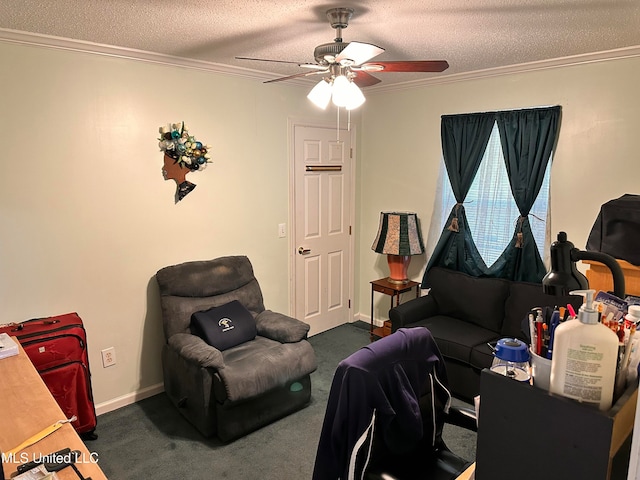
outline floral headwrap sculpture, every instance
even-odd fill
[[[159,128],[159,149],[164,152],[164,164],[163,173],[166,179],[174,179],[177,185],[176,198],[176,203],[181,200],[197,186],[186,180],[186,174],[195,171],[204,170],[210,161],[211,155],[208,153],[212,147],[204,144],[189,134],[187,127],[181,122]]]

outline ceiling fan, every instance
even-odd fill
[[[299,73],[266,81],[265,83],[279,82],[295,78],[322,74],[323,78],[309,94],[309,98],[321,108],[325,108],[332,96],[335,105],[355,108],[364,102],[364,97],[358,87],[369,87],[382,81],[370,73],[425,72],[441,72],[447,69],[449,65],[445,60],[399,61],[369,62],[372,58],[384,52],[384,49],[372,44],[360,42],[343,42],[342,30],[348,27],[348,23],[354,12],[351,8],[341,7],[329,9],[326,13],[332,28],[336,30],[335,42],[318,45],[314,51],[315,64],[237,56],[235,59],[294,64],[309,71]]]

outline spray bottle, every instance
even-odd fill
[[[593,307],[594,290],[579,290],[570,292],[572,294],[581,294],[585,296],[585,302],[578,311],[578,321],[564,322],[556,328],[554,341],[550,380],[550,392],[574,399],[586,404],[595,406],[602,410],[608,410],[612,407],[618,352],[618,337],[613,331],[599,322],[599,312]]]

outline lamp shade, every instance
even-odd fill
[[[334,77],[321,79],[308,94],[307,98],[317,106],[324,110],[328,105],[331,100],[338,107],[343,107],[349,110],[357,108],[363,104],[366,100],[362,91],[352,80],[343,74],[339,74]]]
[[[559,232],[557,239],[550,247],[550,253],[551,267],[549,271],[542,280],[543,290],[546,294],[555,295],[569,295],[569,292],[576,290],[585,290],[589,288],[587,279],[576,267],[575,259],[571,259],[571,253],[575,248],[573,243],[567,240],[567,236],[565,232]]]
[[[350,82],[345,75],[339,75],[334,79],[333,83],[332,100],[335,105],[339,107],[346,107],[349,103],[351,92],[350,86]]]
[[[345,107],[347,110],[351,110],[357,108],[363,104],[366,100],[361,90],[354,82],[350,82],[349,87],[349,98]]]
[[[381,212],[380,217],[380,221],[378,233],[372,247],[375,252],[383,254],[404,256],[417,255],[424,253],[424,246],[420,230],[418,227],[417,214],[409,212]]]
[[[311,90],[307,96],[307,98],[313,102],[317,106],[322,109],[326,109],[331,99],[332,93],[332,87],[330,83],[323,79],[317,83],[315,87]]]
[[[585,290],[589,288],[587,278],[576,269],[576,261],[587,260],[596,261],[604,264],[610,269],[613,280],[613,294],[622,300],[625,296],[625,280],[623,271],[615,258],[603,252],[577,250],[573,243],[567,240],[567,233],[559,232],[556,242],[552,243],[550,250],[551,268],[542,281],[543,291],[548,294],[555,295],[568,295],[574,290]]]

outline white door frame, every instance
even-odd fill
[[[297,313],[295,309],[295,262],[297,253],[295,241],[296,223],[294,203],[295,199],[295,137],[294,132],[296,126],[323,128],[336,128],[336,123],[293,117],[288,117],[288,145],[289,167],[289,189],[288,214],[289,220],[288,237],[289,291],[289,310],[294,317]],[[356,126],[351,123],[349,134],[352,148],[350,165],[351,173],[349,220],[351,231],[349,243],[350,258],[348,286],[349,296],[349,322],[353,322],[355,305],[354,298],[355,258],[355,229],[356,169],[357,154],[356,149]]]

